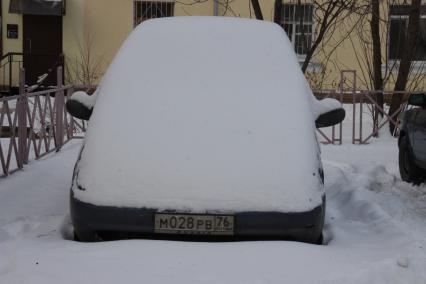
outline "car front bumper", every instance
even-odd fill
[[[71,193],[70,205],[71,213],[71,217],[76,234],[81,236],[97,234],[100,235],[114,235],[118,238],[136,237],[139,238],[164,238],[181,239],[194,238],[204,240],[233,240],[256,239],[285,239],[313,243],[317,243],[321,237],[325,213],[325,196],[322,204],[309,211],[303,212],[290,212],[286,213],[278,212],[237,212],[233,214],[234,218],[234,236],[191,235],[168,235],[155,233],[154,228],[154,222],[155,214],[159,210],[147,208],[135,208],[104,206],[99,206],[83,202],[77,199]],[[169,211],[166,213],[175,213]]]

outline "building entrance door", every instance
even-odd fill
[[[43,83],[44,86],[56,85],[57,80],[56,67],[62,65],[63,65],[62,50],[62,16],[23,15],[23,65],[25,69],[26,85],[32,85],[36,84],[39,77],[48,74],[48,76]]]

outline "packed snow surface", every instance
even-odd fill
[[[280,26],[268,22],[230,18],[202,17],[177,17],[143,22],[128,38],[111,64],[98,89],[99,93],[89,127],[74,189],[75,197],[82,201],[98,205],[184,210],[203,212],[212,210],[231,211],[264,211],[297,212],[310,210],[322,203],[323,187],[319,175],[318,147],[315,140],[314,116],[311,109],[312,94],[302,73],[291,44]],[[85,191],[76,188],[78,183]]]
[[[72,230],[68,216],[69,189],[72,169],[80,147],[80,141],[69,142],[61,152],[30,163],[25,169],[5,179],[0,179],[0,283],[10,284],[81,283],[121,283],[125,282],[166,283],[325,283],[425,284],[426,278],[426,185],[415,187],[401,181],[397,166],[397,148],[395,139],[373,139],[369,145],[321,146],[326,180],[327,206],[325,229],[325,240],[327,245],[321,246],[285,241],[265,241],[216,243],[140,240],[97,243],[80,243],[69,240]]]

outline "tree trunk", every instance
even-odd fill
[[[264,20],[261,9],[259,3],[259,1],[257,0],[251,0],[251,1],[256,18],[256,19],[260,20]]]
[[[406,43],[403,48],[403,52],[399,67],[398,75],[396,81],[394,91],[405,91],[407,83],[409,76],[411,64],[416,47],[419,30],[420,20],[420,12],[421,0],[412,0],[407,31]],[[391,104],[388,114],[397,116],[397,110],[401,105],[403,96],[400,94],[393,94]],[[390,131],[393,135],[396,126],[390,123]]]
[[[371,3],[372,15],[370,24],[373,48],[373,80],[374,90],[383,90],[383,79],[381,70],[382,60],[381,50],[380,27],[379,23],[380,19],[380,7],[379,0],[372,0]],[[375,99],[379,107],[375,107],[374,118],[374,123],[375,127],[378,127],[379,119],[384,116],[380,108],[383,109],[384,103],[383,93],[378,91],[375,95]]]
[[[282,0],[275,0],[274,9],[274,22],[277,24],[281,25],[281,21],[282,5]]]

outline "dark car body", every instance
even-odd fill
[[[99,206],[79,201],[71,196],[70,208],[77,240],[84,241],[91,241],[117,239],[142,238],[165,238],[170,239],[193,240],[201,237],[205,240],[241,240],[264,239],[286,239],[318,244],[322,244],[322,231],[325,214],[325,195],[323,204],[309,211],[297,213],[293,212],[239,212],[232,214],[234,221],[234,226],[230,234],[208,234],[200,232],[165,234],[155,230],[155,214],[163,214],[196,216],[197,214],[170,211],[164,212],[154,208],[125,208],[113,206]],[[208,213],[201,215],[220,216],[228,216],[216,212]]]
[[[401,176],[403,180],[411,183],[418,184],[424,181],[426,174],[426,98],[424,94],[412,94],[409,99],[409,105],[416,106],[403,112],[398,142],[399,150],[399,165]]]

